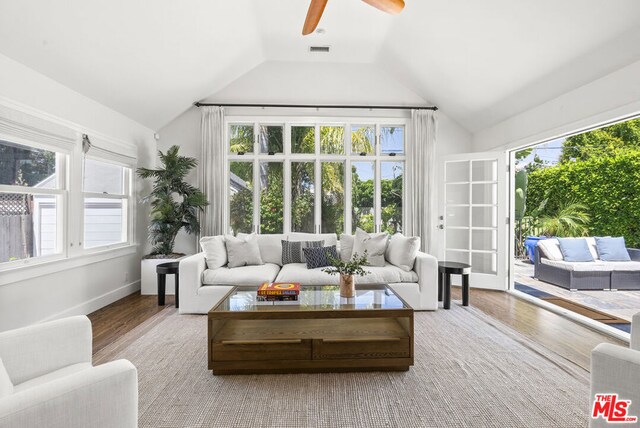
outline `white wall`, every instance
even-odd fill
[[[46,319],[91,312],[139,289],[140,267],[140,256],[148,250],[145,242],[147,210],[139,205],[136,226],[136,239],[140,244],[135,253],[100,262],[86,264],[66,270],[0,286],[0,331],[34,323]],[[155,146],[153,131],[114,111],[0,54],[0,103],[13,104],[38,112],[79,131],[92,135],[100,135],[137,146],[139,167],[152,165]],[[150,185],[138,183],[138,193],[148,191]]]
[[[600,124],[640,113],[640,60],[585,85],[491,127],[473,134],[473,151],[479,151],[513,149],[581,130]]]
[[[382,70],[367,64],[320,64],[273,62],[266,62],[242,76],[217,93],[207,98],[210,102],[284,104],[314,104],[415,105],[429,105],[429,103]],[[159,131],[158,150],[165,150],[173,144],[180,144],[182,154],[200,157],[200,110],[192,107]],[[408,111],[396,110],[344,110],[282,109],[226,108],[225,116],[316,116],[410,117]],[[438,111],[439,121],[437,154],[439,158],[451,154],[471,151],[471,135],[443,112]],[[195,238],[180,232],[176,242],[176,251],[190,253],[199,251]],[[197,174],[191,174],[191,182],[197,185]],[[437,199],[437,194],[432,196]]]

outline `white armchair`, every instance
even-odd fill
[[[129,361],[120,360],[92,367],[92,332],[90,320],[84,316],[77,316],[0,333],[0,427],[58,427],[62,428],[81,427],[137,427],[138,404],[137,370]]]
[[[631,342],[629,348],[606,343],[596,346],[591,353],[591,388],[590,397],[591,405],[589,409],[590,413],[590,427],[608,427],[612,425],[601,417],[595,419],[591,418],[596,394],[618,394],[618,400],[631,400],[628,416],[636,416],[640,419],[640,313],[633,315],[631,331]]]

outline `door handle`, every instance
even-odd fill
[[[437,227],[437,228],[442,230],[443,228],[444,230],[444,226],[443,224],[439,224]]]

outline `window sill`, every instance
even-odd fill
[[[137,243],[116,248],[100,250],[71,257],[44,260],[30,259],[28,263],[13,266],[2,269],[0,267],[0,286],[18,282],[34,278],[80,267],[104,261],[137,253]]]

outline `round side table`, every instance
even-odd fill
[[[175,279],[175,307],[179,309],[179,261],[171,262],[160,264],[156,266],[158,294],[158,305],[163,306],[165,305],[166,281],[166,275],[173,274]]]
[[[438,301],[443,301],[443,309],[450,309],[451,299],[451,274],[462,275],[462,296],[463,306],[469,306],[469,276],[471,272],[471,266],[467,264],[456,262],[440,261],[438,264]]]

